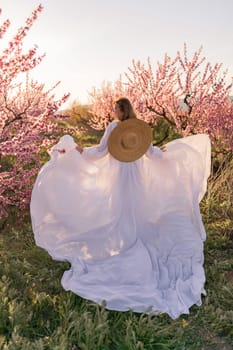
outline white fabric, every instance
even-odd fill
[[[151,145],[146,154],[136,161],[128,163],[119,162],[108,153],[107,142],[111,130],[118,124],[115,120],[107,127],[99,145],[85,148],[81,155],[75,148],[76,144],[70,135],[63,136],[50,152],[51,160],[42,167],[35,182],[31,199],[31,215],[36,244],[46,249],[54,259],[71,262],[71,268],[63,274],[62,286],[85,298],[100,303],[106,301],[106,308],[125,311],[130,308],[134,311],[150,313],[166,312],[174,319],[183,313],[189,313],[189,309],[193,304],[201,305],[201,294],[206,294],[204,287],[205,275],[203,268],[203,242],[206,236],[198,204],[206,191],[207,179],[210,173],[210,139],[205,133],[187,137],[167,143],[167,151],[163,152],[157,147]],[[67,150],[64,154],[56,153],[56,148]]]

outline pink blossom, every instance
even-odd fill
[[[160,117],[164,118],[170,126],[183,136],[200,133],[208,133],[213,143],[218,149],[228,151],[233,150],[233,106],[230,96],[232,93],[232,83],[227,83],[226,72],[221,72],[222,64],[216,64],[213,66],[208,62],[206,62],[206,58],[201,56],[202,51],[202,47],[194,53],[192,58],[188,59],[187,47],[184,43],[184,50],[182,55],[178,50],[176,57],[172,58],[165,54],[163,62],[157,62],[157,67],[153,70],[150,58],[147,59],[147,65],[139,61],[132,60],[132,64],[125,74],[125,80],[124,84],[121,76],[115,83],[104,83],[100,89],[95,88],[89,93],[92,100],[92,106],[91,111],[94,116],[90,124],[97,129],[104,129],[112,118],[111,114],[114,98],[121,96],[129,97],[136,111],[139,118],[147,122],[155,125]]]
[[[44,85],[29,78],[29,73],[31,69],[40,63],[45,55],[37,56],[37,46],[24,53],[22,52],[23,46],[23,41],[28,31],[36,20],[38,15],[42,10],[41,4],[33,12],[31,16],[26,21],[26,26],[19,28],[12,41],[10,41],[0,57],[0,159],[1,163],[0,172],[0,217],[5,216],[10,206],[17,206],[19,210],[23,210],[27,208],[30,200],[32,185],[41,166],[41,151],[49,147],[59,139],[61,133],[71,131],[67,129],[62,130],[54,120],[60,118],[55,116],[56,113],[69,96],[69,93],[57,100],[54,99],[54,90],[59,82],[47,91],[44,90]],[[0,39],[3,35],[9,26],[10,21],[6,21],[0,28]],[[25,72],[25,83],[16,83],[17,74]]]

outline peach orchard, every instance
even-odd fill
[[[173,59],[166,54],[162,63],[158,62],[157,67],[153,70],[150,57],[145,63],[134,60],[126,73],[123,80],[121,75],[115,83],[104,82],[101,88],[94,88],[90,93],[91,102],[90,109],[92,116],[90,123],[95,129],[103,130],[112,119],[112,111],[114,99],[120,96],[125,96],[130,99],[139,117],[147,122],[152,126],[161,118],[181,136],[200,133],[208,133],[216,150],[223,153],[232,153],[233,147],[233,105],[230,97],[232,93],[232,81],[227,82],[227,71],[221,72],[222,65],[217,63],[213,66],[203,57],[201,48],[193,54],[192,59],[188,58],[186,45],[184,45],[184,53],[178,52]],[[0,198],[0,217],[5,217],[12,206],[20,212],[28,207],[33,182],[41,166],[41,152],[55,143],[62,134],[67,133],[72,134],[80,132],[78,128],[60,127],[58,123],[64,116],[59,116],[59,109],[68,98],[69,93],[56,101],[54,91],[58,83],[49,90],[45,90],[44,84],[30,79],[30,71],[42,61],[44,55],[38,55],[36,46],[25,52],[23,51],[23,40],[43,9],[40,4],[2,51],[0,55]],[[5,20],[0,27],[0,39],[2,39],[10,26],[10,20]],[[19,83],[17,79],[21,75],[25,76],[24,82]]]

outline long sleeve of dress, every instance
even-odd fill
[[[84,158],[91,159],[93,160],[97,158],[101,158],[105,156],[108,152],[108,148],[107,144],[108,138],[111,132],[116,125],[117,127],[117,123],[116,121],[112,121],[107,127],[101,139],[99,144],[95,146],[88,147],[84,147],[83,149],[82,156],[83,154]]]
[[[65,135],[61,137],[58,143],[54,145],[51,149],[47,151],[48,153],[51,157],[51,159],[56,159],[65,155],[63,154],[61,154],[56,151],[64,149],[65,150],[65,154],[67,154],[74,149],[75,149],[76,145],[76,144],[72,136],[68,135]]]

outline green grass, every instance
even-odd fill
[[[64,270],[69,268],[69,264],[53,261],[47,253],[35,245],[29,215],[18,223],[11,217],[0,233],[0,349],[7,350],[99,350],[153,350],[229,350],[233,348],[233,211],[229,194],[221,181],[221,188],[215,186],[215,193],[210,185],[212,192],[207,194],[201,204],[203,219],[207,232],[207,239],[205,243],[205,269],[207,281],[205,287],[208,296],[202,298],[203,304],[200,308],[194,305],[190,310],[190,315],[182,315],[176,320],[171,320],[167,314],[159,314],[158,316],[135,313],[131,311],[121,312],[106,310],[104,304],[100,306],[62,289],[60,282]]]

